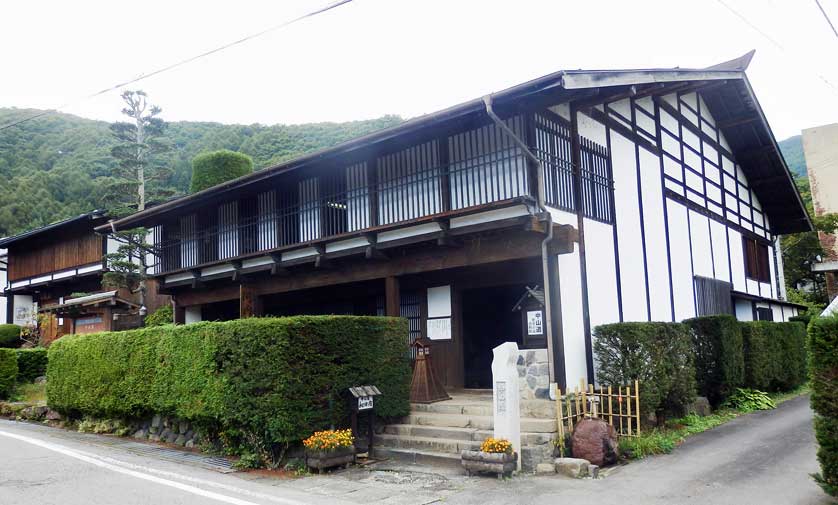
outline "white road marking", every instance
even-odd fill
[[[0,430],[0,436],[12,438],[56,452],[109,470],[174,488],[200,496],[236,505],[259,505],[256,503],[224,495],[172,480],[162,478],[151,474],[162,475],[171,478],[221,489],[243,495],[286,505],[308,505],[304,502],[274,496],[247,490],[234,486],[179,474],[174,472],[164,471],[120,461],[115,459],[72,449],[64,446],[21,435]]]

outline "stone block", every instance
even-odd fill
[[[189,423],[185,421],[181,421],[179,424],[179,430],[178,430],[180,434],[186,434],[189,429]]]
[[[589,474],[590,468],[590,464],[587,460],[578,458],[556,458],[554,464],[555,472],[574,478],[586,478]]]
[[[193,440],[190,439],[185,442],[184,447],[189,448],[193,448],[195,444]]]
[[[173,443],[179,446],[184,446],[187,440],[185,436],[181,434],[180,436],[179,434]]]
[[[549,388],[545,388],[541,387],[543,388],[536,388],[534,394],[535,398],[540,399],[544,399],[549,400]]]
[[[548,463],[540,463],[536,465],[535,474],[552,474],[556,472],[555,465]]]
[[[160,431],[159,438],[162,440],[166,440],[169,436],[172,433],[170,429],[166,428],[165,427],[162,431],[161,433]]]
[[[174,431],[170,431],[167,437],[166,438],[166,442],[171,443],[175,443],[177,439],[180,436]]]
[[[50,421],[57,421],[62,419],[62,415],[59,413],[51,409],[50,409],[45,413],[45,418]]]
[[[697,396],[693,402],[687,407],[687,412],[695,414],[702,417],[706,417],[712,413],[711,406],[707,397]]]
[[[148,437],[148,433],[145,429],[140,429],[135,432],[132,436],[133,438],[140,439],[147,439]]]
[[[161,416],[159,415],[154,415],[151,422],[151,427],[154,428],[160,428],[162,421]]]
[[[589,467],[588,473],[588,477],[592,479],[596,479],[598,478],[599,466],[590,464]]]

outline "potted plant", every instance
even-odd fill
[[[344,465],[347,467],[354,462],[355,454],[354,439],[351,429],[343,430],[329,430],[316,432],[308,438],[303,441],[305,449],[307,466],[312,469],[320,470]]]
[[[463,450],[461,454],[461,462],[467,473],[470,476],[475,473],[484,472],[497,474],[499,478],[511,476],[512,472],[517,469],[517,464],[518,454],[514,452],[511,444],[507,439],[489,437],[485,439],[481,446],[479,451]]]

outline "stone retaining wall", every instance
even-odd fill
[[[520,399],[524,400],[533,399],[549,399],[549,376],[548,355],[546,349],[535,349],[533,350],[520,350],[517,362],[517,366],[519,378],[519,383]]]

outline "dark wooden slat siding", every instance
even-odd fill
[[[722,314],[733,314],[733,306],[731,294],[731,285],[727,282],[699,276],[696,276],[694,281],[696,293],[697,315],[702,316]]]
[[[102,258],[103,237],[92,232],[80,236],[61,238],[38,245],[32,246],[20,246],[12,248],[9,252],[8,273],[8,278],[10,282],[14,281],[94,263],[101,262]]]

